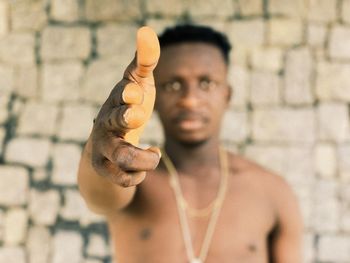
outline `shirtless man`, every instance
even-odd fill
[[[117,262],[124,263],[184,263],[188,262],[225,263],[263,262],[302,263],[302,222],[296,199],[290,188],[282,178],[235,154],[222,150],[219,140],[221,120],[230,100],[230,88],[227,82],[229,44],[223,35],[210,29],[196,26],[180,26],[169,30],[160,38],[161,54],[158,62],[159,52],[157,38],[146,32],[147,37],[139,37],[137,41],[137,56],[126,69],[123,80],[118,83],[100,110],[82,156],[78,178],[80,191],[90,209],[107,217]],[[137,144],[139,129],[150,114],[154,97],[153,69],[157,89],[156,108],[164,128],[165,138],[162,161],[158,164],[160,157],[158,149],[152,148],[145,150],[136,147],[129,143]]]

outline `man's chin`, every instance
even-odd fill
[[[209,140],[206,138],[177,138],[178,143],[188,148],[195,148],[201,146],[207,142]]]

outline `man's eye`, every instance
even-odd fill
[[[167,92],[176,92],[181,90],[181,83],[177,81],[173,81],[175,82],[169,82],[164,85],[163,86],[163,90]]]
[[[202,79],[199,84],[199,85],[202,90],[207,91],[214,89],[217,85],[218,84],[214,81],[207,79]]]

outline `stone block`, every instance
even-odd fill
[[[49,157],[50,149],[50,141],[47,139],[30,138],[22,137],[18,137],[9,141],[5,153],[5,159],[7,162],[18,163],[28,165],[34,167],[42,167],[46,165]]]
[[[270,71],[274,72],[278,72],[281,70],[282,66],[282,60],[283,54],[282,49],[273,47],[269,47],[265,48],[257,48],[252,50],[251,57],[251,63],[253,68],[257,70]]]
[[[87,258],[89,259],[84,259],[83,263],[103,263],[103,261],[95,259],[93,259]]]
[[[44,191],[38,191],[33,189],[30,193],[29,211],[31,219],[35,224],[40,225],[45,225],[49,226],[55,224],[60,204],[60,197],[58,192],[54,190]]]
[[[60,216],[66,220],[75,221],[79,221],[83,216],[85,212],[86,214],[86,205],[79,192],[75,190],[66,190],[64,194],[64,205],[61,207],[60,212]]]
[[[265,109],[255,110],[253,113],[252,126],[253,124],[253,139],[260,142],[279,142],[302,143],[311,143],[315,141],[315,134],[316,130],[315,125],[315,115],[312,108],[301,108],[297,109],[283,108],[277,108],[273,109]]]
[[[21,167],[15,167],[6,165],[2,165],[0,168],[0,176],[1,180],[0,189],[0,205],[5,206],[9,206],[22,205],[27,203],[28,199],[29,182],[29,178],[28,171]]]
[[[335,147],[331,144],[327,143],[318,143],[315,148],[314,157],[315,171],[323,178],[334,178],[336,174],[337,170],[337,155]]]
[[[64,140],[86,141],[91,131],[93,123],[93,120],[96,115],[96,111],[94,107],[82,104],[78,105],[68,105],[63,108],[63,114],[58,133],[59,137]]]
[[[255,106],[270,105],[276,105],[280,104],[281,100],[281,96],[280,79],[278,75],[273,73],[268,72],[254,71],[251,76],[251,84],[250,99],[251,103]]]
[[[227,35],[234,47],[238,46],[242,46],[250,48],[255,47],[262,45],[265,41],[265,27],[264,20],[260,19],[255,19],[251,20],[246,20],[234,21],[229,24],[227,30]]]
[[[163,129],[157,113],[155,112],[154,112],[151,117],[151,118],[146,125],[145,129],[141,136],[140,141],[145,144],[160,145],[161,145],[164,140],[164,138]]]
[[[29,229],[27,243],[27,249],[28,263],[45,263],[50,262],[49,257],[50,257],[51,247],[51,236],[49,231],[47,228],[39,226],[33,226]]]
[[[11,33],[0,39],[0,60],[6,63],[23,66],[24,65],[33,65],[35,62],[35,39],[33,33],[22,32],[20,33]]]
[[[230,107],[231,106],[239,108],[245,108],[246,105],[248,100],[248,78],[249,74],[246,68],[238,66],[233,66],[229,68],[228,79],[230,86],[231,84],[232,91],[232,95],[230,103]]]
[[[181,16],[185,9],[185,1],[173,0],[168,1],[154,0],[147,0],[145,4],[146,12],[149,14],[153,15],[172,16]]]
[[[9,5],[7,1],[2,0],[1,2],[0,0],[0,37],[4,36],[5,35],[9,32],[10,19],[9,12]]]
[[[342,11],[341,16],[343,21],[350,24],[350,0],[343,0],[342,3]]]
[[[15,71],[14,71],[13,67],[10,66],[0,65],[0,96],[3,96],[9,94],[13,91],[14,87],[15,76],[14,75]]]
[[[338,147],[338,149],[337,154],[339,166],[339,173],[340,177],[343,182],[350,182],[350,157],[349,159],[350,153],[350,145],[348,144],[343,144]],[[349,195],[349,199],[350,201],[350,197]]]
[[[88,256],[97,257],[103,258],[109,254],[109,249],[108,245],[102,236],[97,234],[90,234],[89,237],[87,249],[87,254]]]
[[[81,149],[79,146],[72,144],[56,144],[53,149],[53,168],[52,179],[53,183],[61,185],[75,185],[77,182],[77,175],[80,157],[81,157]]]
[[[304,235],[304,240],[303,238],[304,244],[304,248],[303,246],[304,252],[304,262],[314,262],[316,254],[315,251],[315,238],[316,238],[313,234],[309,233],[305,234]]]
[[[335,180],[321,180],[315,183],[313,191],[313,212],[312,210],[313,226],[314,230],[320,233],[334,233],[339,230],[340,216],[340,211],[341,207],[338,201],[337,192],[339,187]]]
[[[317,66],[316,92],[317,96],[321,101],[336,100],[350,102],[350,65],[343,63],[337,63],[319,62]]]
[[[350,26],[346,26],[336,25],[332,28],[330,35],[329,43],[328,48],[329,56],[333,59],[346,60],[344,59],[350,60]]]
[[[294,49],[288,52],[286,58],[284,91],[285,101],[289,104],[295,105],[306,104],[312,104],[314,100],[312,91],[311,82],[312,77],[313,63],[311,54],[309,50],[305,48],[297,48],[299,49]]]
[[[1,128],[0,129],[0,155],[2,155],[3,149],[3,145],[6,134],[6,133],[5,129]]]
[[[3,242],[4,234],[5,214],[1,209],[0,212],[0,242],[4,243]]]
[[[26,210],[19,208],[13,208],[9,210],[8,210],[5,216],[4,233],[4,240],[5,244],[11,246],[18,245],[22,243],[24,243],[26,237],[28,224],[28,216]]]
[[[319,0],[311,2],[309,9],[308,15],[308,19],[311,21],[322,22],[332,22],[336,20],[337,16],[337,0]]]
[[[327,29],[325,25],[324,24],[310,23],[307,28],[307,43],[312,46],[314,47],[318,47],[322,48],[324,47],[327,35]]]
[[[81,26],[71,27],[52,26],[48,26],[42,32],[41,47],[40,51],[41,57],[44,61],[51,60],[76,59],[87,59],[90,54],[91,48],[91,34],[89,29]]]
[[[68,263],[66,262],[75,263],[80,263],[82,260],[82,256],[83,242],[82,238],[78,232],[68,231],[61,231],[56,233],[53,239],[52,263]]]
[[[220,137],[223,141],[233,143],[243,143],[247,138],[250,130],[249,127],[248,120],[248,116],[247,112],[243,111],[230,110],[225,113],[222,123],[222,127]]]
[[[269,28],[268,33],[268,43],[274,45],[283,45],[287,46],[299,44],[303,41],[303,25],[301,21],[297,19],[277,18],[272,18],[268,24]]]
[[[35,0],[33,1],[10,1],[11,13],[11,25],[14,30],[35,30],[40,31],[47,22],[46,8],[48,3],[46,0]]]
[[[1,247],[0,248],[0,262],[13,263],[26,263],[26,258],[25,251],[23,248],[16,246],[3,246]]]
[[[344,142],[348,140],[350,136],[350,127],[349,112],[347,104],[333,103],[323,103],[318,106],[317,110],[318,124],[318,137],[322,140],[328,140],[336,142]]]
[[[106,56],[107,57],[112,56],[116,56],[120,62],[120,64],[124,64],[125,69],[134,57],[136,49],[136,34],[137,28],[135,25],[127,24],[107,24],[102,26],[97,29],[97,52],[100,57]]]
[[[48,179],[49,174],[45,169],[41,168],[37,169],[36,168],[33,172],[32,177],[34,181],[43,181]]]
[[[36,66],[19,66],[21,67],[17,67],[15,83],[15,93],[19,96],[27,99],[38,98],[38,71]]]
[[[285,16],[292,17],[300,18],[304,11],[306,6],[304,1],[300,1],[280,0],[270,0],[268,3],[268,10],[270,14],[275,15],[281,15]]]
[[[10,99],[9,95],[1,95],[0,98],[0,124],[3,124],[7,119],[9,114],[8,109],[8,104]]]
[[[121,63],[118,59],[112,58],[105,59],[100,59],[96,60],[89,64],[85,75],[84,75],[82,87],[82,91],[81,98],[85,101],[101,104],[106,100],[109,94],[115,85],[121,80],[126,67],[125,63]]]
[[[262,15],[263,13],[263,1],[261,0],[239,0],[238,2],[240,13],[243,16]]]
[[[79,20],[79,0],[53,0],[51,3],[50,14],[51,18],[57,21],[71,22]]]
[[[216,16],[221,18],[225,17],[229,17],[233,15],[235,10],[234,11],[234,6],[232,1],[228,0],[223,0],[219,1],[213,0],[208,0],[204,2],[200,0],[191,0],[189,1],[185,1],[186,5],[186,8],[189,14],[194,17],[201,16]]]
[[[86,19],[95,22],[99,21],[122,20],[130,20],[138,18],[141,16],[141,1],[139,0],[122,1],[104,0],[97,1],[93,0],[85,0],[85,15]]]
[[[231,50],[230,55],[230,60],[232,64],[231,68],[232,67],[242,67],[244,68],[248,67],[248,59],[250,55],[251,50],[255,50],[256,48],[251,49],[251,48],[243,46],[244,45],[237,45],[239,46],[234,46],[233,50]]]
[[[176,24],[176,20],[173,18],[158,18],[160,19],[154,18],[150,18],[146,20],[146,25],[149,26],[153,29],[154,29],[157,34],[158,34],[162,33],[165,29],[172,26]]]
[[[42,72],[42,96],[43,100],[50,102],[72,101],[76,101],[79,97],[80,90],[80,86],[83,74],[83,66],[79,61],[74,62],[70,62],[60,63],[59,64],[47,63],[43,65]]]
[[[346,262],[349,260],[350,256],[350,237],[345,235],[325,235],[320,238],[318,247],[317,252],[318,250],[318,260],[322,261],[323,262]]]
[[[54,135],[56,127],[57,118],[58,110],[57,106],[38,102],[34,101],[30,101],[25,104],[24,109],[22,113],[19,118],[17,133],[21,135],[39,135],[50,136]]]

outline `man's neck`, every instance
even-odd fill
[[[199,169],[202,170],[207,170],[205,169],[213,170],[213,168],[220,169],[219,148],[220,146],[218,138],[212,138],[204,142],[196,145],[192,145],[182,144],[171,139],[167,139],[164,147],[167,154],[174,164],[179,173],[186,173],[190,174]]]

